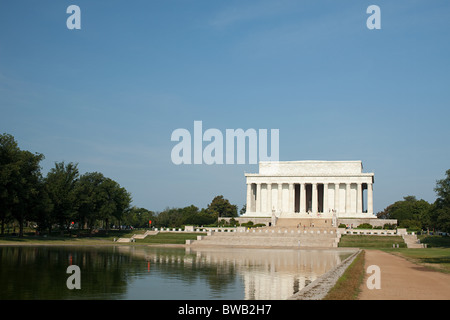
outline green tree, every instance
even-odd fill
[[[37,223],[37,229],[38,233],[42,233],[47,229],[49,236],[51,231],[53,222],[53,204],[47,192],[46,183],[44,178],[40,183],[38,189],[38,197],[39,201],[36,204],[32,213],[34,213],[29,217],[33,221]]]
[[[217,220],[217,218],[228,217],[237,217],[237,206],[235,205],[230,204],[229,200],[226,199],[221,195],[217,196],[216,196],[208,206],[206,210],[206,211],[212,215],[214,215]]]
[[[193,205],[182,208],[167,208],[163,211],[159,213],[155,220],[156,220],[155,225],[157,227],[169,227],[171,228],[180,227],[184,225],[193,225],[198,226],[214,224],[217,220],[217,215],[212,214],[205,209],[198,210],[200,209]]]
[[[417,200],[415,196],[406,196],[402,201],[398,201],[393,204],[389,205],[385,210],[377,214],[378,218],[393,219],[397,219],[400,227],[419,229],[423,226],[427,216],[428,216],[432,206],[428,202],[424,200]]]
[[[82,174],[80,178],[75,193],[78,200],[78,218],[81,225],[86,225],[90,233],[98,220],[102,220],[108,233],[110,222],[115,219],[120,223],[120,220],[124,218],[124,214],[129,208],[131,201],[131,195],[122,187],[116,182],[110,178],[106,178],[103,174],[96,172]]]
[[[170,227],[172,228],[181,226],[182,216],[183,218],[182,212],[183,211],[178,208],[166,208],[165,210],[159,213],[156,219],[155,226],[158,227]]]
[[[245,203],[239,212],[240,215],[242,215],[246,213],[246,205]]]
[[[210,214],[204,209],[199,210],[196,206],[192,205],[191,206],[183,208],[182,211],[182,221],[181,225],[188,225],[201,226],[213,224],[216,220],[216,217]]]
[[[446,178],[437,181],[434,190],[437,194],[439,200],[440,199],[445,205],[450,206],[450,169],[446,171]]]
[[[124,217],[124,213],[128,210],[131,203],[131,195],[127,192],[125,188],[121,187],[117,182],[109,178],[105,178],[100,185],[100,189],[98,190],[101,195],[103,202],[99,209],[99,218],[105,222],[106,231],[108,234],[110,223],[113,219],[117,220],[120,226],[120,222]]]
[[[139,208],[135,206],[129,209],[131,210],[126,211],[125,215],[123,219],[123,223],[126,225],[130,225],[137,228],[142,228],[149,227],[149,221],[153,221],[151,226],[155,224],[155,217],[156,219],[155,213],[147,209],[143,208]]]
[[[2,134],[0,137],[0,210],[1,230],[1,234],[4,235],[5,224],[7,224],[13,220],[12,209],[14,201],[14,196],[15,180],[18,175],[19,167],[18,162],[20,150],[13,136],[6,134]]]
[[[79,178],[79,171],[76,164],[72,163],[65,164],[64,162],[55,163],[55,167],[49,171],[45,179],[46,191],[52,205],[49,224],[51,226],[52,223],[58,223],[62,234],[65,229],[69,229],[71,222],[77,219],[76,201],[77,201],[75,189]]]
[[[446,171],[446,178],[436,181],[436,186],[434,190],[438,196],[434,204],[430,220],[433,221],[435,226],[441,231],[450,232],[450,169]]]
[[[19,223],[19,236],[22,237],[24,224],[28,219],[34,215],[34,211],[39,202],[39,192],[42,180],[40,163],[44,158],[43,154],[36,153],[32,153],[28,151],[22,151],[21,156],[21,162],[20,179],[16,195],[18,199],[13,211],[13,215]]]
[[[41,180],[40,163],[44,158],[43,154],[34,153],[24,150],[20,150],[17,143],[12,135],[6,134],[1,134],[0,139],[0,217],[2,221],[2,232],[4,232],[4,224],[12,219],[16,219],[19,224],[19,236],[23,236],[23,227],[28,218],[34,214],[35,207],[39,200],[39,189]]]
[[[85,228],[89,229],[89,233],[91,232],[95,225],[96,220],[98,219],[100,214],[99,212],[102,205],[102,198],[99,191],[101,184],[105,178],[102,173],[95,172],[90,173],[86,173],[80,176],[75,192],[77,199],[78,207],[77,205],[79,228]]]

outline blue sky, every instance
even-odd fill
[[[375,172],[374,207],[375,213],[408,194],[433,202],[435,182],[450,168],[449,127],[450,111],[450,2],[444,0],[352,1],[303,0],[219,1],[194,0],[150,1],[20,1],[0,0],[0,131],[13,134],[22,149],[43,153],[46,157],[42,164],[44,175],[58,161],[77,162],[81,173],[98,171],[118,182],[132,194],[134,205],[156,211],[169,207],[197,206],[204,207],[219,193],[241,208],[245,201],[246,190],[244,172],[258,172],[257,165],[173,165],[170,155],[175,144],[170,138],[174,129],[183,128],[193,132],[194,120],[202,120],[203,128],[232,129],[280,129],[280,160],[362,160],[365,172]],[[68,30],[66,8],[73,3],[81,8],[81,30]],[[381,8],[381,30],[368,30],[366,8],[373,3]]]

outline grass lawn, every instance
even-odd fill
[[[75,237],[51,236],[47,237],[35,236],[29,236],[25,235],[21,238],[8,236],[0,237],[0,245],[4,244],[15,245],[30,245],[32,244],[43,245],[91,245],[108,244],[113,243],[114,236],[96,237],[81,237],[79,238]]]
[[[130,238],[135,234],[140,234],[145,232],[145,230],[110,230],[107,235],[105,234],[99,234],[83,237],[77,237],[74,235],[67,235],[61,236],[56,233],[49,236],[36,236],[32,233],[26,234],[21,238],[14,236],[8,235],[0,237],[0,244],[12,244],[21,245],[40,244],[65,245],[69,244],[74,245],[92,245],[111,244],[128,245],[151,244],[185,244],[185,240],[196,240],[198,235],[206,235],[206,233],[165,232],[164,232],[151,236],[148,236],[144,239],[136,239],[136,242],[128,243],[118,243],[114,242],[114,239],[123,238]]]
[[[185,244],[185,240],[196,240],[198,235],[206,235],[206,233],[197,233],[175,232],[161,232],[156,235],[150,235],[143,239],[136,239],[136,244]]]
[[[356,247],[370,249],[378,249],[397,255],[401,256],[415,263],[446,273],[450,273],[450,237],[440,236],[428,236],[424,235],[418,237],[422,243],[427,243],[428,248],[414,249],[412,248],[408,249],[402,238],[399,236],[387,236],[365,235],[343,235],[339,244],[339,247]],[[399,248],[392,248],[392,244],[397,244],[398,242]]]
[[[30,245],[34,244],[39,245],[89,245],[106,244],[113,243],[112,238],[111,240],[103,238],[80,238],[58,237],[30,237],[24,236],[23,238],[13,237],[0,237],[0,245]]]
[[[404,241],[401,236],[388,236],[366,235],[342,235],[341,239],[339,243],[339,247],[347,247],[370,248],[392,248],[394,244],[398,244],[400,248],[406,248]]]
[[[449,236],[429,235],[419,235],[418,238],[422,243],[426,243],[429,249],[430,248],[443,247],[450,248],[450,238]]]
[[[428,248],[424,249],[389,249],[383,250],[396,255],[399,255],[413,262],[430,268],[434,270],[440,271],[446,273],[450,273],[450,248]]]
[[[358,296],[360,290],[360,286],[364,278],[365,254],[364,250],[362,250],[339,279],[334,286],[328,293],[323,300],[356,300]]]

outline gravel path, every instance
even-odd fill
[[[359,300],[450,300],[450,274],[430,270],[425,267],[415,264],[401,257],[377,250],[365,250],[365,266],[366,270],[371,265],[377,265],[380,269],[380,278],[381,288],[369,290],[366,284],[368,278],[371,274],[366,275],[361,287],[361,292],[359,296]]]

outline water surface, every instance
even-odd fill
[[[285,299],[301,289],[338,264],[353,252],[349,250],[330,250],[230,249],[201,249],[167,248],[129,246],[0,246],[0,299],[119,299],[172,300],[199,299],[204,300],[215,299],[240,300]],[[71,275],[67,273],[67,267],[73,264],[80,268],[81,289],[68,289],[66,282]]]

